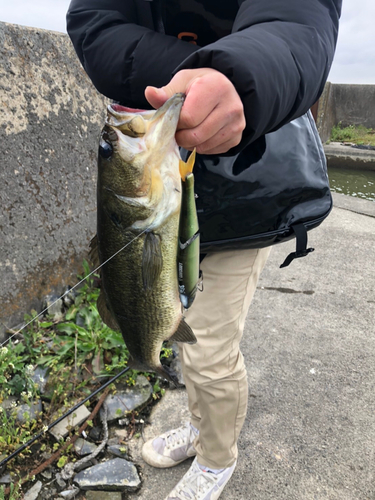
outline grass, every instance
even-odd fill
[[[19,486],[15,485],[12,483],[10,486],[10,492],[8,497],[6,499],[5,490],[6,489],[4,485],[0,486],[0,500],[21,500],[24,496]]]
[[[371,128],[367,128],[363,126],[357,125],[359,126],[351,125],[344,127],[342,126],[341,122],[332,128],[330,140],[332,142],[347,142],[352,143],[358,145],[375,146],[375,130]]]
[[[129,355],[120,332],[113,331],[103,323],[99,315],[96,304],[99,294],[97,286],[97,277],[89,277],[90,270],[88,264],[83,262],[84,272],[83,276],[78,276],[79,280],[86,278],[85,282],[73,296],[72,303],[64,312],[63,320],[58,322],[48,315],[39,319],[35,311],[25,317],[25,322],[33,320],[27,328],[22,331],[23,340],[9,343],[0,348],[0,454],[9,455],[36,434],[43,430],[52,417],[65,411],[99,387],[104,379],[113,376],[126,367]],[[27,449],[7,465],[8,473],[23,477],[37,457],[31,457],[31,450]],[[16,421],[17,406],[42,399],[44,410],[42,414],[32,418],[26,418],[23,424]],[[39,387],[32,379],[33,372],[38,366],[48,370],[47,386],[44,393],[40,394]],[[64,443],[57,443],[46,434],[38,445],[38,450],[52,453]],[[159,399],[164,392],[156,378],[148,373],[144,373],[153,386],[153,399]],[[130,386],[134,384],[137,373],[131,370],[121,380]],[[17,487],[10,495],[9,500],[19,499]],[[163,348],[161,355],[168,358],[171,354],[171,349]],[[2,408],[2,403],[13,399],[6,409]],[[0,500],[4,499],[4,488],[0,486]]]

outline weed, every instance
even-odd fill
[[[30,363],[27,354],[25,354],[26,349],[22,343],[15,343],[9,342],[8,346],[4,346],[0,348],[0,402],[10,395],[21,395],[29,399],[37,395],[37,390],[31,377],[33,373],[33,367]]]
[[[7,500],[18,500],[24,497],[22,493],[21,488],[19,485],[11,483],[10,486],[10,492],[8,497],[7,495]],[[5,500],[5,491],[6,487],[4,485],[0,486],[0,500]]]
[[[44,417],[60,415],[75,402],[92,391],[89,385],[100,383],[100,378],[112,376],[126,367],[129,355],[120,332],[112,330],[102,322],[96,304],[100,292],[96,285],[98,276],[88,276],[91,270],[85,260],[83,264],[84,275],[77,278],[86,280],[73,296],[73,303],[65,310],[62,322],[57,322],[47,315],[40,320],[34,310],[24,318],[26,322],[33,320],[23,332],[23,341],[0,348],[0,403],[11,396],[29,403],[40,397],[37,384],[33,382],[32,376],[36,367],[48,368],[48,375],[46,389],[43,395]],[[13,408],[4,411],[0,406],[0,424],[2,428],[0,440],[0,454],[12,452],[46,427],[40,419],[27,419],[22,424],[16,420],[17,403],[13,401]],[[137,372],[130,370],[127,375],[126,383],[130,386],[135,384]],[[164,394],[157,381],[154,387],[156,400]],[[57,444],[51,445],[46,439],[42,446],[44,450],[53,451]],[[162,351],[162,357],[170,357],[172,351],[166,347]],[[59,466],[63,467],[65,455],[60,458]],[[150,379],[150,374],[144,374]],[[21,459],[26,456],[21,454]]]
[[[370,145],[375,146],[375,130],[361,126],[350,125],[346,127],[343,127],[341,122],[332,128],[331,134],[330,141],[339,142],[348,142],[353,143],[359,145]]]
[[[0,425],[2,430],[0,437],[0,455],[4,453],[8,454],[14,451],[20,446],[26,443],[36,431],[37,431],[41,424],[41,419],[31,419],[27,413],[23,414],[25,418],[22,424],[16,419],[17,409],[15,402],[12,407],[7,411],[0,407]],[[26,449],[24,453],[30,453]],[[24,455],[20,454],[21,458]]]

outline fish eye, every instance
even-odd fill
[[[113,148],[111,144],[110,144],[105,141],[101,141],[99,145],[99,153],[102,158],[107,159],[111,156],[113,152]]]

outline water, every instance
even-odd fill
[[[328,167],[328,173],[330,182],[331,190],[335,192],[372,201],[375,201],[375,171],[358,171]]]

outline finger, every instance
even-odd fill
[[[156,109],[160,108],[168,99],[169,97],[168,93],[165,91],[164,87],[160,88],[152,87],[153,86],[148,86],[145,90],[145,96],[147,100],[152,107]]]
[[[178,144],[186,149],[192,149],[199,146],[204,143],[205,143],[222,131],[228,123],[223,122],[223,117],[214,112],[210,115],[201,123],[197,126],[191,129],[190,128],[186,129],[178,130],[176,134],[176,140]],[[223,141],[227,141],[226,137]]]
[[[230,123],[225,126],[216,134],[205,142],[200,144],[197,148],[197,152],[201,154],[214,154],[213,151],[215,151],[215,154],[219,154],[218,151],[222,152],[226,152],[230,149],[236,146],[241,142],[243,133],[244,127],[238,123]]]
[[[231,149],[238,145],[241,141],[241,137],[237,140],[233,139],[221,144],[218,146],[212,149],[205,149],[204,147],[202,151],[196,151],[200,154],[211,155],[218,155],[226,153]]]
[[[147,100],[153,107],[157,109],[163,105],[170,97],[177,93],[185,93],[193,77],[193,70],[182,70],[175,75],[168,84],[160,88],[158,88],[151,86],[146,87],[145,92],[145,96]]]
[[[219,103],[219,98],[218,93],[214,91],[214,85],[208,84],[207,79],[199,78],[192,81],[190,86],[186,90],[186,98],[181,113],[178,128],[178,130],[193,129],[201,124],[212,114]]]
[[[218,154],[227,152],[230,149],[238,145],[242,138],[242,133],[240,133],[233,135],[229,127],[224,127],[216,134],[207,141],[199,144],[193,144],[189,137],[185,142],[183,136],[181,140],[177,135],[176,137],[178,145],[188,150],[193,150],[195,147],[199,154]],[[182,130],[181,134],[185,133]]]
[[[176,137],[178,144],[186,149],[191,149],[197,146],[197,150],[200,154],[205,150],[211,150],[218,147],[222,144],[232,140],[237,143],[241,140],[243,131],[246,124],[242,111],[239,107],[238,111],[229,112],[222,106],[218,106],[199,126],[189,130],[181,130],[177,132]]]

